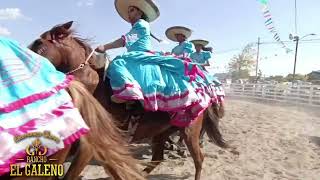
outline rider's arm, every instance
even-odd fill
[[[204,51],[203,54],[204,57],[202,57],[206,60],[205,61],[202,65],[203,66],[210,66],[209,60],[212,56],[212,47],[211,49],[209,46],[208,51]]]
[[[103,45],[104,51],[111,49],[119,48],[124,46],[124,42],[123,38],[120,38],[110,43]]]

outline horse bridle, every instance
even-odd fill
[[[94,54],[95,51],[94,48],[86,59],[85,62],[81,63],[78,67],[66,73],[67,75],[75,72],[85,67],[85,65],[89,64],[89,61],[93,54]]]
[[[89,61],[93,54],[94,54],[95,50],[93,48],[91,52],[89,55],[86,59],[85,62],[84,62],[80,64],[79,65],[78,67],[66,73],[64,73],[68,75],[75,72],[85,67],[85,66],[89,64]],[[54,44],[59,43],[57,44],[61,43],[55,39],[57,39],[54,34],[55,33],[50,32],[50,38],[52,39],[47,40],[50,42]],[[60,40],[63,37],[59,37]]]

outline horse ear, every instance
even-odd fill
[[[64,28],[68,30],[69,29],[70,29],[73,23],[73,21],[70,21],[62,25],[63,27]]]

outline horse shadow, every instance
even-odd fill
[[[314,136],[310,136],[308,137],[309,141],[310,142],[320,147],[320,137]]]

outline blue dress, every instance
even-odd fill
[[[208,63],[210,58],[212,57],[211,54],[211,52],[207,51],[201,51],[200,53],[196,52],[192,53],[190,56],[190,57],[194,63],[203,64]]]
[[[215,92],[212,88],[213,86],[211,76],[202,71],[196,64],[190,63],[171,56],[162,56],[158,53],[152,53],[151,48],[151,40],[149,23],[143,20],[138,20],[133,26],[129,33],[125,34],[122,38],[128,51],[122,55],[118,56],[112,61],[107,70],[107,77],[109,78],[113,93],[118,98],[128,100],[140,100],[146,110],[153,111],[166,111],[172,114],[171,124],[182,127],[188,126],[198,116],[213,102],[218,100]]]
[[[33,52],[27,48],[23,47],[16,41],[0,36],[0,144],[0,176],[10,172],[10,164],[18,164],[22,167],[26,166],[26,161],[16,160],[19,159],[26,159],[25,150],[37,137],[30,137],[20,142],[15,142],[15,137],[32,133],[41,133],[48,131],[60,140],[59,142],[53,141],[42,136],[38,137],[43,145],[48,148],[47,157],[71,144],[78,139],[82,134],[87,133],[89,129],[82,118],[78,109],[74,107],[71,98],[66,89],[73,78],[56,70],[49,60]]]
[[[180,56],[185,55],[185,57],[190,57],[191,54],[195,52],[195,48],[193,44],[194,43],[192,43],[188,41],[185,41],[181,43],[172,49],[172,54],[177,55],[175,56]]]
[[[192,60],[192,62],[199,64],[199,65],[208,63],[210,58],[212,57],[212,53],[208,51],[201,51],[200,53],[196,52],[195,52],[190,55],[190,57]],[[215,77],[213,77],[213,81],[216,87],[222,85],[220,81]],[[200,67],[204,70],[206,69],[204,67]]]

